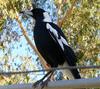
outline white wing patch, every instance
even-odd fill
[[[49,29],[58,39],[58,32],[53,28],[52,27],[48,22],[46,25],[47,29]]]
[[[59,44],[60,44],[61,48],[64,50],[63,44],[61,40],[62,39],[57,39]]]
[[[67,41],[61,36],[61,38],[62,42],[66,45],[68,45]]]
[[[68,47],[68,44],[66,40],[65,40],[61,35],[59,40],[58,36],[58,32],[48,23],[47,22],[46,26],[49,31],[50,29],[50,33],[51,31],[55,36],[59,44],[64,51],[64,45],[63,44],[67,45]],[[54,40],[53,36],[52,37]]]

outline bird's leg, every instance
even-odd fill
[[[42,89],[46,86],[47,86],[49,81],[50,81],[52,74],[53,76],[54,71],[51,71],[51,72],[49,76],[45,81],[41,83],[41,89]]]
[[[49,71],[43,78],[34,83],[32,87],[37,88],[35,87],[39,87],[38,86],[43,84],[43,80],[49,75],[53,72],[51,71]]]

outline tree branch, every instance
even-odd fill
[[[28,43],[31,47],[37,54],[40,60],[40,61],[42,64],[44,68],[48,68],[46,64],[46,62],[39,52],[38,51],[37,49],[33,44],[29,38],[23,26],[22,25],[21,21],[18,19],[20,17],[16,16],[16,20],[17,20],[20,27],[24,36],[26,39]]]
[[[67,11],[66,12],[64,16],[61,21],[58,21],[58,26],[61,27],[62,27],[62,26],[65,21],[71,14],[74,6],[77,0],[73,0],[73,3],[70,9]]]

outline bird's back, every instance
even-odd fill
[[[34,38],[36,46],[38,50],[43,57],[47,63],[48,64],[52,67],[58,67],[58,65],[62,65],[66,62],[68,65],[66,66],[76,66],[76,57],[74,52],[71,47],[70,47],[67,45],[63,44],[64,48],[64,49],[63,51],[57,40],[54,34],[48,30],[46,26],[48,25],[46,24],[51,24],[49,25],[56,29],[57,30],[59,39],[62,38],[59,36],[62,36],[66,41],[66,38],[62,31],[61,30],[58,26],[50,22],[51,23],[47,22],[39,22],[41,23],[37,23],[35,26],[34,31]],[[70,69],[72,76],[73,74],[74,78],[81,78],[77,69],[73,69],[71,71]]]
[[[46,29],[46,24],[44,21],[43,23],[41,22],[37,24],[36,25],[34,29],[34,38],[36,46],[38,50],[44,58],[45,59],[47,63],[51,65],[51,67],[57,67],[59,65],[63,64],[65,60],[63,56],[62,50],[61,49],[54,40],[50,34],[47,28]]]

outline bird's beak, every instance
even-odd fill
[[[20,13],[25,15],[32,16],[33,16],[33,15],[32,11],[27,10],[29,11],[21,11]]]

